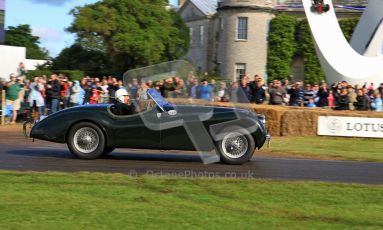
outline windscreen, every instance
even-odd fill
[[[185,83],[187,80],[188,76],[194,76],[195,74],[193,65],[186,61],[182,60],[177,60],[175,61],[167,62],[150,66],[129,70],[123,75],[124,86],[129,92],[132,99],[136,100],[138,105],[143,105],[143,107],[147,107],[145,101],[152,100],[164,111],[165,111],[163,107],[169,102],[164,98],[170,98],[181,97],[181,93],[183,98],[187,96],[187,92]]]
[[[182,78],[186,78],[188,75],[193,74],[195,69],[193,65],[186,61],[182,60],[177,60],[175,61],[167,62],[150,66],[130,70],[126,72],[123,77],[125,87],[129,88],[136,82],[150,82],[148,81],[157,82],[172,78],[178,77]]]

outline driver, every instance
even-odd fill
[[[126,89],[118,89],[115,94],[116,102],[114,105],[114,110],[113,112],[117,115],[128,115],[132,114],[136,112],[136,108],[132,102],[131,103],[129,94]]]

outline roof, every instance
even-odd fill
[[[218,2],[220,0],[190,0],[200,11],[206,15],[211,15],[216,13],[217,12]]]

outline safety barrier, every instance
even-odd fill
[[[192,100],[174,98],[176,99],[169,99],[170,102],[177,104],[213,105],[218,106],[241,108],[254,111],[260,114],[265,115],[269,132],[272,136],[300,136],[317,135],[318,117],[321,116],[334,116],[357,117],[379,118],[383,118],[383,112],[363,111],[334,111],[330,109],[318,108],[308,108],[284,106],[262,105],[237,103],[209,102],[194,99]]]

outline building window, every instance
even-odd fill
[[[224,20],[221,16],[219,19],[219,30],[222,30],[220,31],[224,30]]]
[[[238,17],[237,34],[237,40],[247,40],[248,38],[248,18],[246,17]]]
[[[200,28],[200,45],[202,46],[204,43],[204,26],[201,25]]]
[[[190,27],[189,30],[190,41],[190,45],[194,44],[193,43],[193,27]]]
[[[217,37],[217,41],[222,41],[224,26],[224,19],[221,17],[219,17],[218,26]]]
[[[235,80],[241,80],[246,74],[246,63],[236,63],[235,66]]]

